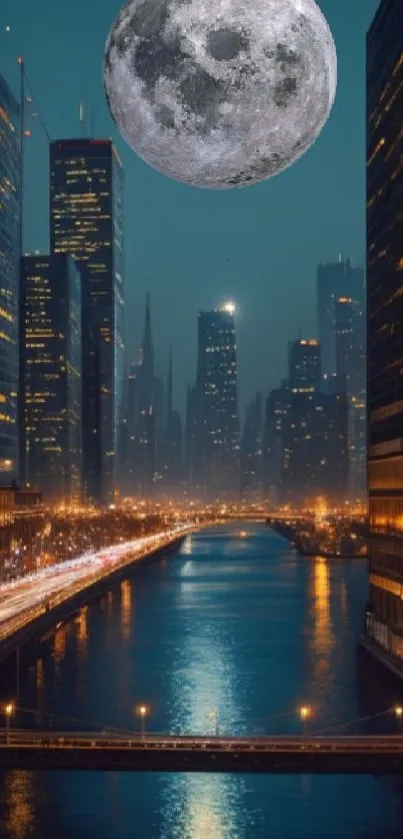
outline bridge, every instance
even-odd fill
[[[108,731],[93,733],[11,729],[7,727],[0,732],[0,770],[87,770],[149,772],[262,773],[329,774],[403,774],[403,735],[325,737],[304,735],[299,737],[269,736],[234,737],[180,736],[164,734],[112,733]]]

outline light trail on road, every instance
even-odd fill
[[[0,640],[8,636],[49,608],[53,607],[82,589],[104,577],[120,566],[131,563],[162,547],[171,543],[174,539],[186,534],[190,529],[189,524],[156,534],[103,548],[97,551],[86,553],[75,559],[44,568],[35,573],[18,580],[0,586]]]

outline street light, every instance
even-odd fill
[[[12,715],[14,711],[14,706],[12,702],[9,702],[5,704],[4,709],[6,728],[6,741],[9,742],[10,738],[10,720]]]
[[[149,714],[149,707],[145,704],[141,704],[136,707],[136,714],[140,719],[140,728],[142,736],[144,736],[146,729],[146,719]]]
[[[403,706],[397,704],[394,708],[394,713],[398,722],[399,730],[400,732],[401,728],[402,721],[403,715]]]
[[[311,715],[311,709],[307,706],[302,706],[299,710],[299,715],[301,720],[303,724],[303,733],[305,736],[306,732],[307,723]]]

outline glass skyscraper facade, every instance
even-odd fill
[[[21,270],[20,322],[21,326],[20,346],[21,356],[21,471],[25,481],[43,493],[46,501],[72,501],[80,499],[82,478],[81,403],[81,276],[70,255],[49,255],[23,256]]]
[[[19,367],[18,336],[18,303],[20,252],[20,181],[21,159],[19,122],[20,118],[20,109],[4,79],[0,75],[0,484],[8,484],[18,475],[18,434],[17,411]]]
[[[393,656],[403,659],[403,328],[403,245],[402,226],[403,204],[403,21],[401,0],[382,0],[368,34],[367,45],[367,223],[368,415],[369,419],[368,462],[369,509],[371,535],[369,577],[370,589],[366,625],[367,636]]]
[[[198,384],[202,397],[200,402],[204,442],[204,483],[206,496],[212,499],[239,499],[240,487],[240,437],[237,398],[237,363],[234,312],[232,305],[228,304],[219,309],[199,313],[198,322]]]
[[[116,486],[118,436],[122,418],[124,363],[124,244],[123,167],[114,146],[110,140],[73,139],[52,142],[50,149],[50,201],[51,251],[56,254],[67,253],[72,255],[82,274],[82,331],[83,353],[82,373],[83,389],[83,465],[84,489],[87,496],[98,501],[112,500]]]

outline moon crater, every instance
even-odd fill
[[[112,116],[125,139],[138,155],[156,169],[175,179],[197,186],[215,188],[239,187],[259,182],[287,168],[313,144],[327,120],[335,97],[337,78],[337,61],[334,43],[326,20],[313,0],[216,0],[129,0],[120,12],[112,28],[106,45],[104,67],[105,94]]]

